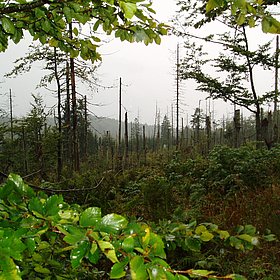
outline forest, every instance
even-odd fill
[[[279,39],[280,29],[278,1],[242,0],[238,1],[224,0],[176,1],[178,9],[172,25],[158,22],[151,0],[69,0],[0,1],[0,51],[5,52],[12,43],[19,44],[27,33],[39,44],[32,44],[27,55],[15,61],[13,70],[5,77],[15,77],[30,70],[39,60],[48,74],[42,76],[39,87],[45,88],[55,84],[56,106],[52,112],[47,112],[42,95],[32,95],[31,110],[23,117],[15,117],[11,90],[9,94],[9,108],[0,112],[0,280],[41,279],[81,279],[184,280],[191,279],[280,280],[280,150],[279,76]],[[119,103],[119,120],[106,120],[102,133],[93,128],[96,120],[89,111],[87,97],[77,94],[77,84],[82,83],[90,88],[97,85],[96,70],[103,59],[98,49],[104,37],[112,36],[131,43],[160,44],[163,37],[172,34],[184,39],[184,53],[175,63],[175,100],[170,115],[156,111],[153,125],[143,125],[138,118],[129,121],[127,112],[122,115],[121,97]],[[181,102],[180,85],[185,80],[195,81],[198,90],[207,94],[206,109],[202,108],[201,101],[186,124],[180,110]],[[216,119],[211,107],[211,101],[220,99],[233,104],[233,116]],[[250,30],[261,27],[257,31],[276,35],[270,40],[252,48]],[[223,27],[207,36],[192,32],[216,21]],[[268,71],[274,79],[265,80],[271,90],[265,93],[259,86],[256,75]],[[209,44],[221,46],[222,52],[210,52]]]

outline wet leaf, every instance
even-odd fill
[[[90,207],[92,208],[88,208],[83,212],[81,213],[79,222],[82,227],[96,226],[96,225],[100,223],[101,219],[101,209],[97,207]]]
[[[140,280],[138,279],[144,280],[148,278],[148,276],[145,265],[144,264],[144,258],[140,256],[136,256],[131,259],[130,264],[131,276],[132,280]]]
[[[80,264],[82,260],[85,256],[87,253],[89,249],[90,245],[88,241],[84,241],[80,243],[79,246],[71,251],[70,260],[71,258],[71,264],[73,268],[77,268]]]

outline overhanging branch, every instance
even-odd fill
[[[27,12],[36,8],[44,6],[46,4],[50,4],[67,2],[64,0],[59,0],[55,1],[47,0],[38,0],[36,1],[35,1],[23,4],[15,4],[13,3],[5,7],[0,8],[0,15],[5,15],[13,13],[23,12]]]

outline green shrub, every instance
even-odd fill
[[[0,189],[0,279],[10,280],[27,279],[118,279],[128,276],[134,280],[161,279],[179,280],[193,278],[214,278],[214,272],[202,269],[186,269],[179,271],[171,267],[166,260],[166,248],[179,247],[186,251],[200,251],[202,243],[209,242],[221,242],[240,250],[251,249],[260,242],[253,226],[242,227],[236,235],[231,235],[226,231],[222,231],[214,224],[169,224],[165,227],[168,234],[161,232],[162,237],[153,231],[145,222],[129,221],[123,216],[116,214],[109,214],[102,216],[100,207],[92,207],[83,209],[78,205],[70,205],[66,203],[61,195],[48,196],[41,192],[37,194],[17,175],[11,174],[6,182]],[[241,275],[231,274],[224,277],[228,279],[245,279]],[[274,239],[274,235],[268,235],[267,239]]]

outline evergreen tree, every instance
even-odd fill
[[[164,147],[169,147],[171,143],[170,144],[171,138],[171,125],[170,120],[169,120],[167,115],[164,115],[164,117],[161,126],[161,142]]]

